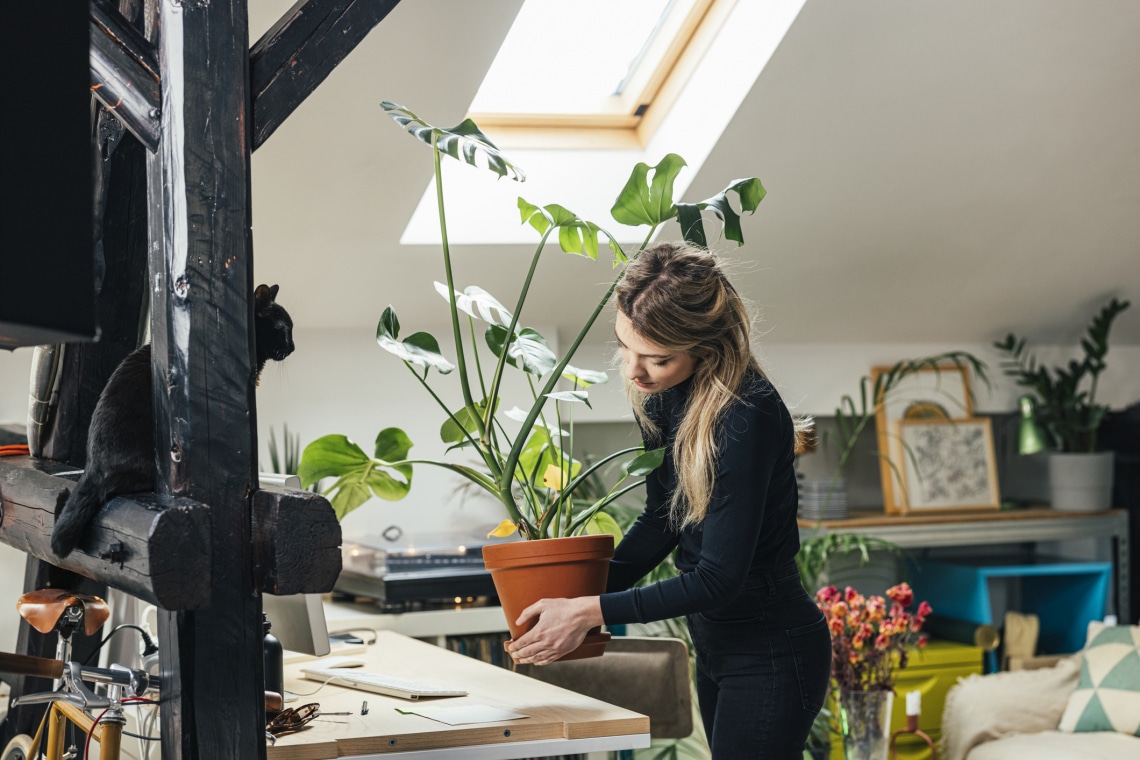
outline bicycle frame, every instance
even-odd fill
[[[91,734],[93,741],[100,742],[100,760],[119,760],[122,734],[125,723],[121,708],[116,719],[105,715],[96,727],[95,719],[80,708],[65,701],[58,700],[52,702],[32,742],[31,752],[34,757],[44,736],[44,729],[46,724],[46,743],[44,747],[45,760],[59,760],[63,757],[67,722],[74,724],[85,734]]]
[[[109,668],[86,667],[70,661],[64,669],[61,690],[21,696],[13,700],[13,706],[48,703],[49,707],[32,741],[31,751],[33,756],[46,736],[44,751],[46,760],[61,760],[64,750],[67,722],[72,723],[100,744],[100,760],[119,760],[122,734],[126,721],[123,709],[125,691],[127,700],[137,699],[147,692],[158,689],[158,678],[144,672],[114,665]],[[108,695],[104,697],[96,694],[84,683],[84,679],[108,684]],[[102,712],[96,717],[88,714],[88,710]]]

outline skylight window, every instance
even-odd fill
[[[595,127],[628,129],[638,127],[696,30],[713,0],[526,0],[471,106],[472,116],[484,127]]]

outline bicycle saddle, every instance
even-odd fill
[[[42,589],[24,594],[18,599],[16,606],[18,612],[34,629],[46,635],[54,630],[68,611],[74,609],[81,613],[85,631],[88,636],[93,635],[101,629],[111,613],[106,602],[99,597],[79,594],[59,589]]]

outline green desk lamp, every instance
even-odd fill
[[[1034,454],[1050,448],[1049,437],[1037,417],[1036,407],[1033,397],[1029,395],[1024,395],[1019,398],[1020,418],[1018,441],[1018,453],[1022,455]]]

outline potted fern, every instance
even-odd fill
[[[1093,511],[1108,509],[1111,505],[1114,453],[1110,451],[1097,451],[1097,433],[1109,407],[1095,402],[1099,376],[1105,368],[1109,334],[1114,321],[1131,303],[1113,298],[1093,317],[1081,344],[1084,355],[1081,360],[1070,360],[1067,366],[1048,367],[1041,365],[1027,348],[1027,340],[1010,333],[1004,339],[993,344],[1005,357],[1002,366],[1005,374],[1015,379],[1018,385],[1032,390],[1037,397],[1037,416],[1049,433],[1057,449],[1049,461],[1052,507],[1061,510]]]
[[[341,518],[373,496],[396,501],[408,495],[416,466],[440,467],[465,479],[501,503],[507,515],[492,536],[527,539],[484,547],[483,557],[494,581],[513,637],[522,634],[513,623],[522,610],[538,599],[599,593],[603,590],[618,526],[604,509],[635,486],[664,459],[664,451],[630,447],[603,456],[585,467],[571,456],[574,406],[589,405],[589,387],[606,379],[605,373],[572,367],[571,358],[606,307],[622,275],[620,271],[599,298],[562,357],[556,355],[539,332],[520,321],[527,296],[548,241],[557,240],[561,250],[595,261],[604,252],[618,270],[648,244],[662,224],[677,217],[686,242],[706,245],[701,212],[708,209],[723,222],[725,237],[743,244],[739,215],[727,198],[734,193],[743,213],[752,213],[766,193],[757,178],[732,181],[720,194],[699,203],[674,203],[673,183],[686,162],[672,153],[653,166],[638,162],[610,211],[617,223],[648,228],[641,246],[628,256],[609,231],[557,204],[540,205],[518,198],[521,222],[531,226],[540,238],[511,308],[475,285],[459,290],[453,279],[440,161],[446,156],[521,183],[525,176],[469,118],[453,128],[437,128],[399,104],[383,102],[382,109],[411,136],[431,147],[434,164],[442,254],[446,283],[434,283],[447,306],[455,352],[454,360],[443,356],[438,339],[423,331],[402,338],[400,322],[391,306],[382,313],[375,336],[381,348],[397,357],[441,408],[441,441],[476,466],[451,458],[419,459],[408,456],[413,443],[402,429],[388,426],[379,432],[372,457],[343,435],[327,435],[307,445],[298,472],[304,484],[334,478],[325,492]],[[614,462],[621,462],[621,478],[605,493],[585,503],[573,496],[595,471]],[[506,371],[523,372],[532,392],[524,408],[503,399],[503,376]],[[463,407],[449,406],[433,386],[447,375],[459,385]],[[600,654],[608,635],[595,631],[571,657]],[[476,322],[484,323],[482,347],[476,337]],[[506,587],[521,582],[520,595]],[[574,562],[581,572],[568,571]],[[559,391],[560,380],[570,387]]]

